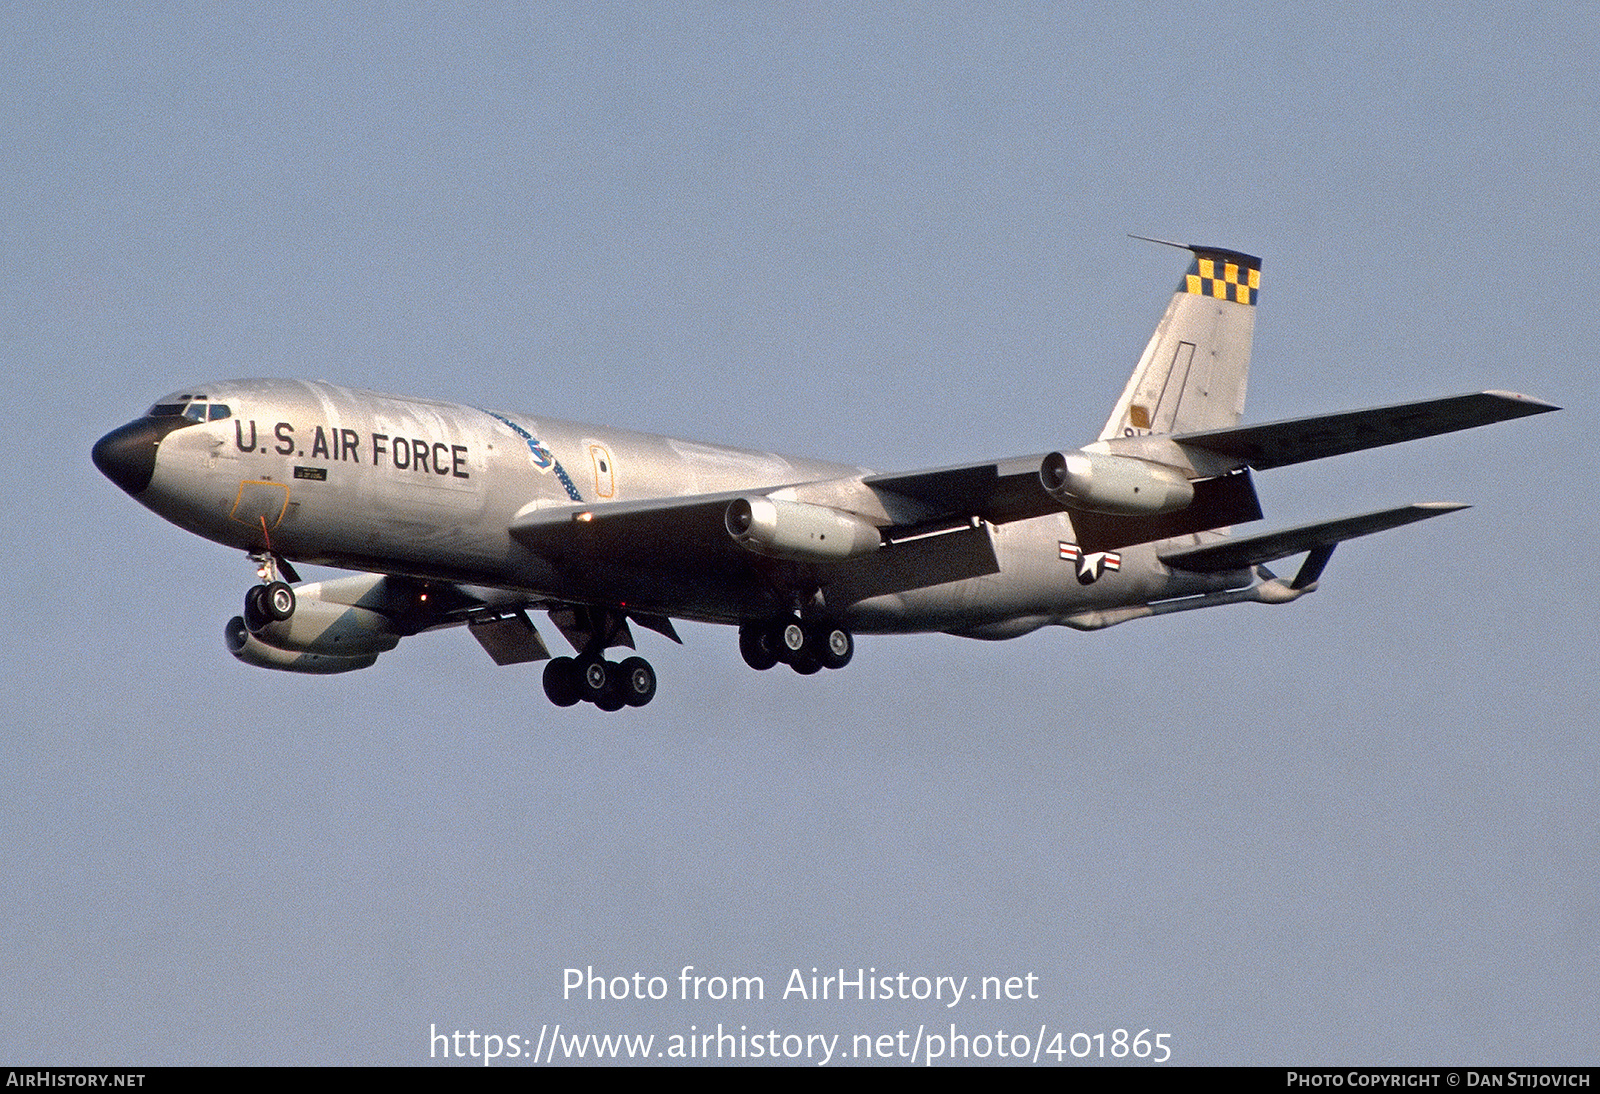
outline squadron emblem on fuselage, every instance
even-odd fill
[[[524,441],[531,455],[533,466],[543,474],[553,471],[570,499],[575,502],[582,502],[583,498],[564,468],[549,450],[527,430],[515,422],[500,414],[492,411],[484,411],[491,417],[503,424]]]

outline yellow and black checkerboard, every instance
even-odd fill
[[[1250,305],[1256,305],[1260,284],[1260,265],[1252,265],[1232,257],[1213,257],[1201,255],[1195,258],[1180,288],[1183,292]]]

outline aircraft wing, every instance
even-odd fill
[[[699,566],[744,561],[750,557],[728,535],[723,521],[728,504],[738,498],[770,492],[766,489],[680,497],[542,507],[518,515],[511,523],[509,533],[526,547],[550,559],[599,558],[622,564]]]
[[[753,486],[749,489],[693,496],[545,507],[519,514],[508,530],[523,545],[556,562],[589,559],[666,571],[750,571],[752,559],[727,533],[724,519],[729,503],[739,498],[776,495],[858,516],[879,528],[886,544],[982,523],[996,525],[1063,512],[1070,513],[1076,537],[1087,550],[1110,550],[1258,520],[1262,513],[1247,468],[1269,469],[1546,412],[1559,408],[1520,394],[1492,391],[1265,424],[1177,434],[1168,438],[1118,438],[1109,443],[1113,451],[1141,448],[1153,439],[1189,451],[1197,472],[1194,502],[1180,511],[1152,516],[1112,516],[1064,506],[1045,492],[1038,477],[1043,454],[948,467],[800,484]]]
[[[1117,516],[1081,510],[1051,498],[1041,487],[1039,472],[1043,454],[978,465],[896,475],[876,475],[864,481],[877,492],[914,499],[945,520],[976,517],[995,525],[1068,511],[1078,543],[1089,551],[1110,550],[1258,520],[1263,515],[1249,473],[1244,470],[1193,480],[1194,501],[1176,512],[1145,516]]]
[[[1418,503],[1403,507],[1301,526],[1277,532],[1224,540],[1213,544],[1163,552],[1158,556],[1163,563],[1173,568],[1202,573],[1216,573],[1244,569],[1305,552],[1331,548],[1338,543],[1469,507],[1458,503]]]
[[[928,556],[927,581],[919,581],[900,559],[898,589],[993,572],[993,557],[982,551],[952,573],[946,565],[931,565],[939,551],[929,543],[912,551],[902,545],[928,536],[1069,512],[1079,541],[1089,550],[1106,550],[1259,519],[1262,513],[1248,472],[1243,471],[1195,481],[1195,503],[1178,512],[1146,517],[1109,516],[1066,507],[1046,493],[1038,477],[1043,454],[943,468],[689,496],[542,507],[518,514],[508,529],[517,542],[555,562],[594,560],[658,570],[745,572],[754,564],[752,555],[733,541],[724,522],[729,504],[737,499],[773,495],[854,515],[878,527],[885,543],[903,556]],[[859,567],[870,562],[858,557],[845,562],[816,564]]]
[[[858,592],[886,593],[998,572],[999,566],[984,524],[952,518],[969,504],[979,504],[996,476],[976,471],[967,477],[953,471],[948,480],[976,483],[971,493],[956,493],[957,502],[941,509],[948,518],[943,524],[922,518],[936,515],[936,507],[893,498],[886,507],[880,495],[853,478],[789,486],[758,486],[742,491],[662,499],[539,508],[517,516],[509,528],[513,538],[557,565],[579,569],[606,566],[613,581],[630,580],[634,602],[651,602],[669,615],[673,605],[696,604],[711,613],[735,614],[740,603],[760,602],[772,566],[799,565],[811,568],[821,583],[844,582]],[[741,548],[727,529],[727,511],[733,501],[775,495],[843,513],[880,527],[880,535],[906,534],[903,543],[885,538],[883,548],[844,559],[780,561]],[[902,507],[910,523],[897,523],[884,509]],[[648,624],[630,606],[628,615]],[[912,476],[924,486],[929,480]]]
[[[862,484],[886,500],[892,512],[895,499],[906,499],[922,509],[921,522],[976,517],[994,525],[1061,512],[1061,505],[1043,490],[1038,473],[1044,453],[991,462],[911,472],[871,475]]]
[[[749,560],[750,555],[736,544],[725,529],[725,512],[735,499],[775,495],[858,514],[880,527],[887,537],[919,535],[935,527],[946,528],[968,523],[972,518],[998,524],[1062,511],[1060,504],[1044,493],[1037,472],[1044,454],[981,464],[802,484],[753,486],[749,489],[702,495],[542,507],[518,515],[508,529],[520,543],[548,557],[563,558],[576,552],[619,562],[687,565]]]
[[[1258,520],[1262,515],[1247,469],[1264,470],[1475,427],[1559,409],[1553,405],[1518,393],[1492,391],[1256,425],[1183,433],[1167,437],[1114,438],[1106,447],[1166,463],[1170,447],[1148,451],[1151,440],[1188,450],[1196,477],[1194,502],[1182,511],[1156,516],[1125,517],[1082,511],[1068,506],[1077,536],[1091,550],[1113,549]],[[1042,490],[1038,474],[1042,454],[994,462],[907,473],[868,476],[862,483],[880,494],[909,499],[926,510],[925,521],[975,516],[995,525],[1059,512],[1065,507]]]
[[[1263,470],[1456,431],[1559,409],[1554,405],[1517,393],[1491,391],[1257,425],[1177,434],[1169,439],[1178,445],[1223,457],[1224,465]]]

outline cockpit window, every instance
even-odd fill
[[[200,423],[225,419],[231,416],[231,407],[222,403],[213,403],[200,396],[178,396],[179,401],[155,404],[147,413],[147,417],[163,418],[172,417],[183,418],[195,423]]]

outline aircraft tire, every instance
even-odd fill
[[[553,704],[559,707],[569,707],[575,705],[582,698],[574,659],[567,657],[552,658],[543,671],[543,684],[546,695]]]
[[[820,626],[813,629],[808,635],[808,647],[823,667],[830,669],[842,668],[850,662],[854,651],[854,640],[850,632],[842,627],[830,626]]]
[[[788,663],[795,672],[804,675],[811,675],[821,671],[822,663],[817,657],[809,652],[803,651],[792,658]]]
[[[744,625],[739,630],[739,646],[742,657],[751,668],[760,671],[770,669],[777,664],[778,658],[769,628],[755,625]]]
[[[271,620],[268,614],[265,599],[266,586],[262,585],[254,585],[248,589],[245,595],[242,616],[248,631],[253,634],[259,633]]]
[[[642,657],[630,657],[621,662],[616,673],[620,690],[626,705],[634,707],[642,707],[650,702],[656,692],[657,678],[652,666]]]
[[[266,585],[262,603],[269,618],[275,621],[286,621],[293,615],[296,605],[296,594],[291,586],[281,581],[275,581]]]
[[[608,712],[617,712],[627,705],[627,698],[619,675],[613,671],[609,673],[607,682],[600,692],[592,700],[599,709]]]

